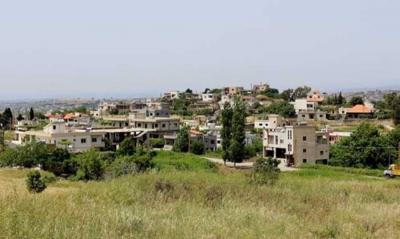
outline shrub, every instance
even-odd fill
[[[1,154],[0,152],[0,167],[13,166],[15,165],[15,160],[17,156],[17,151],[13,149],[10,148],[6,148]]]
[[[53,183],[57,181],[57,177],[52,173],[46,173],[48,174],[44,174],[42,177],[42,180],[45,184],[46,185]]]
[[[192,142],[190,149],[192,153],[197,155],[201,155],[205,153],[205,147],[203,142],[201,141],[196,140]]]
[[[136,150],[135,151],[136,145],[134,139],[130,137],[129,137],[125,139],[121,142],[121,143],[117,151],[117,155],[120,156],[129,156],[134,155]]]
[[[76,175],[76,179],[79,180],[97,180],[102,178],[104,173],[104,162],[103,162],[101,153],[97,152],[97,151],[92,149],[84,153],[80,154],[76,156],[75,160],[78,166],[78,169]]]
[[[111,165],[107,167],[107,175],[114,178],[117,177],[124,175],[132,175],[143,172],[153,167],[152,158],[147,155],[143,155],[145,156],[139,156],[121,157],[117,158]]]
[[[26,181],[27,187],[29,192],[34,193],[40,193],[46,189],[46,186],[41,177],[41,175],[39,171],[38,171],[35,170],[28,173]]]
[[[163,148],[165,144],[165,140],[162,138],[154,138],[150,139],[150,144],[152,148]]]
[[[254,164],[252,172],[250,178],[251,176],[251,182],[256,184],[271,185],[275,184],[279,177],[280,170],[278,167],[280,161],[271,158],[269,159],[258,159]]]

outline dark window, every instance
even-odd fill
[[[92,138],[92,142],[95,143],[97,142],[97,138],[93,137]]]
[[[162,128],[165,128],[166,126],[166,124],[162,124]]]
[[[86,138],[82,138],[81,141],[82,144],[85,144],[86,142]]]
[[[215,144],[215,140],[211,140],[210,144],[211,142],[211,144]]]
[[[138,123],[137,126],[140,127],[141,127],[141,123]]]
[[[307,159],[303,159],[303,163],[307,163]]]
[[[320,151],[320,155],[324,155],[324,151]]]
[[[56,130],[56,125],[53,125],[53,130]]]
[[[307,149],[305,147],[303,150],[303,153],[306,153],[307,151]]]
[[[303,141],[307,141],[307,137],[305,136],[303,136]]]
[[[158,128],[158,124],[155,124],[155,127]]]

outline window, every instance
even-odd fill
[[[141,127],[141,123],[138,123],[137,126],[140,127]]]
[[[56,125],[53,125],[53,130],[56,130]]]
[[[303,150],[303,153],[306,153],[307,151],[307,149],[305,147]]]
[[[305,136],[303,136],[303,141],[307,141],[307,137]]]
[[[215,144],[215,141],[213,140],[212,139],[210,143],[212,144]]]
[[[166,124],[162,124],[162,128],[165,128],[166,126]]]
[[[93,137],[92,138],[92,142],[95,143],[97,142],[97,138]]]
[[[307,163],[307,159],[303,159],[303,163]]]
[[[155,124],[155,128],[158,128],[158,124]]]
[[[324,151],[320,151],[320,155],[324,155]]]
[[[292,150],[292,145],[290,143],[288,146],[288,151],[291,152]]]
[[[82,138],[81,141],[82,144],[86,144],[86,138]]]

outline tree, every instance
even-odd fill
[[[222,111],[221,116],[222,125],[221,136],[222,142],[223,158],[225,164],[227,162],[226,161],[230,159],[229,152],[230,144],[232,137],[232,121],[233,111],[229,102],[226,102]]]
[[[281,92],[280,97],[281,98],[286,101],[293,101],[293,96],[294,90],[292,89],[286,89],[288,90],[283,90],[285,91]]]
[[[187,89],[186,89],[185,93],[188,94],[192,94],[194,92],[189,88]]]
[[[233,160],[235,167],[237,162],[241,162],[244,158],[245,154],[245,120],[246,108],[243,101],[238,97],[236,97],[235,100],[233,113],[232,118],[232,138],[230,146],[229,155],[230,153],[230,159],[232,162]]]
[[[377,127],[368,123],[363,123],[357,127],[350,137],[342,139],[338,144],[332,146],[330,152],[330,159],[329,163],[336,166],[357,167],[380,168],[387,166],[396,156],[396,147],[393,147],[387,137],[380,135],[379,131]]]
[[[337,100],[337,105],[344,105],[346,103],[346,99],[342,96],[342,92],[339,92],[339,94]]]
[[[293,98],[294,100],[299,98],[303,98],[307,97],[308,93],[311,91],[311,87],[305,86],[301,87],[299,87],[294,90],[293,94]]]
[[[399,95],[392,101],[393,117],[392,115],[393,123],[396,125],[400,125],[400,95]]]
[[[190,149],[191,153],[198,155],[201,155],[205,153],[205,147],[204,143],[200,140],[196,140],[192,142]]]
[[[274,103],[268,106],[264,109],[265,112],[271,114],[278,114],[286,118],[294,117],[296,114],[295,110],[293,105],[287,102],[277,102],[279,103]]]
[[[29,120],[33,120],[35,118],[35,114],[33,109],[31,106],[29,114]]]
[[[77,162],[78,168],[76,175],[76,179],[81,180],[97,180],[102,178],[104,173],[104,167],[105,169],[104,163],[102,159],[102,155],[98,152],[93,149],[81,154],[80,154],[76,156],[75,161]]]
[[[273,185],[278,180],[280,172],[280,170],[278,166],[280,162],[280,161],[275,159],[269,158],[271,159],[266,159],[260,158],[262,159],[259,159],[254,163],[252,171],[250,177],[252,183],[264,185]]]
[[[1,116],[0,120],[0,124],[2,124],[4,129],[11,129],[12,127],[13,120],[13,116],[12,112],[10,108],[6,108]]]
[[[23,114],[19,114],[17,117],[17,121],[22,121],[24,119],[22,115]]]
[[[42,179],[40,172],[36,170],[35,170],[28,173],[26,181],[28,191],[32,193],[40,193],[46,189],[46,186]]]
[[[363,98],[359,96],[355,96],[351,98],[350,103],[353,107],[354,106],[360,104],[364,104]]]
[[[188,152],[189,150],[189,129],[186,127],[182,127],[179,132],[175,141],[175,143],[173,147],[173,150],[177,152]]]
[[[117,155],[120,156],[130,156],[135,154],[136,149],[136,145],[134,140],[132,137],[128,137],[124,139],[119,146],[118,150],[117,151]]]
[[[279,92],[279,90],[274,88],[269,88],[263,92],[261,93],[264,95],[270,98],[278,98],[280,97]]]

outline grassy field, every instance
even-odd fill
[[[189,156],[164,153],[156,158],[157,166],[163,169],[136,176],[127,176],[108,181],[94,182],[81,182],[59,181],[50,185],[43,194],[34,195],[26,192],[24,180],[26,170],[0,169],[0,238],[243,238],[397,238],[400,233],[400,181],[364,175],[360,172],[345,172],[328,168],[306,168],[295,172],[283,173],[275,186],[259,186],[248,184],[247,171],[238,171],[216,168],[203,161],[187,170],[182,171],[182,160]],[[169,157],[173,158],[172,163],[164,161]],[[193,156],[191,160],[199,159]]]

